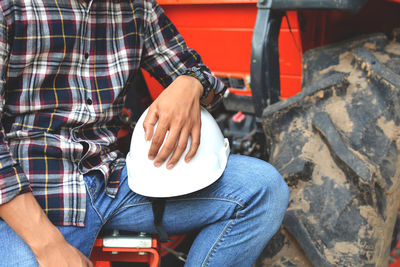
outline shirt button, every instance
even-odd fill
[[[86,102],[88,105],[92,105],[93,102],[92,99],[88,98],[86,101]]]
[[[88,59],[89,57],[89,53],[87,51],[84,55],[85,59]]]

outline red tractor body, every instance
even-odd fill
[[[219,77],[226,83],[232,93],[239,95],[251,96],[250,83],[250,76],[251,48],[252,37],[257,14],[257,0],[159,0],[158,2],[183,36],[189,46],[198,51],[206,65]],[[279,53],[281,92],[281,98],[287,98],[301,91],[302,75],[302,54],[310,49],[339,41],[356,35],[377,32],[388,32],[392,29],[400,26],[399,4],[400,0],[372,0],[357,14],[340,11],[317,11],[313,10],[297,11],[288,11],[283,19],[279,36]],[[161,92],[162,88],[155,80],[148,80],[149,75],[145,73],[151,95],[155,97]]]

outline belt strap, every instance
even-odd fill
[[[159,241],[163,243],[171,241],[168,237],[168,234],[162,224],[162,220],[165,208],[166,203],[165,199],[157,198],[151,200],[154,219],[154,223],[157,233],[159,237]]]

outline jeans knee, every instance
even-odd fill
[[[262,216],[273,213],[277,217],[281,218],[286,211],[289,199],[289,191],[288,186],[275,167],[265,161],[255,158],[238,155],[231,155],[228,164],[225,174],[227,178],[227,184],[234,184],[233,190],[240,192],[240,200],[251,210],[256,210],[255,214],[251,212],[253,215]]]
[[[286,211],[286,209],[288,205],[290,195],[289,188],[287,184],[280,174],[275,168],[270,165],[270,168],[273,168],[274,170],[275,171],[271,172],[270,176],[265,178],[270,181],[269,182],[267,188],[267,194],[273,195],[273,196],[276,200],[277,201],[283,205],[281,205]]]
[[[285,181],[279,173],[273,166],[266,162],[262,162],[257,168],[257,173],[255,173],[256,187],[255,196],[254,201],[257,202],[260,210],[260,216],[266,217],[269,221],[273,217],[275,222],[281,222],[288,206],[289,200],[290,195],[288,186]]]
[[[247,181],[248,181],[247,191],[251,196],[247,203],[247,218],[253,222],[253,230],[260,239],[260,242],[267,242],[279,228],[282,222],[288,206],[289,198],[289,189],[285,181],[276,169],[268,163],[257,159],[253,164],[250,172],[251,176]]]
[[[286,203],[286,207],[289,199],[289,189],[286,183],[278,171],[270,164],[266,162],[261,162],[257,169],[256,177],[259,189],[261,194],[262,194],[267,198],[271,198],[271,196],[277,201],[281,203]]]

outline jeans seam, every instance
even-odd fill
[[[93,197],[94,197],[99,187],[99,183],[97,181],[96,183],[96,188],[92,191],[94,192],[92,196]]]
[[[91,246],[90,253],[89,251],[89,255],[88,257],[90,256],[94,247],[94,244],[97,238],[97,237],[101,231],[104,225],[105,225],[107,221],[106,219],[103,223],[103,220],[99,227],[97,231],[93,242]]]
[[[201,266],[202,267],[207,267],[209,262],[209,261],[214,254],[215,250],[223,239],[225,234],[232,229],[232,225],[235,221],[237,219],[240,217],[240,211],[238,211],[235,217],[235,219],[231,219],[224,228],[220,235],[219,235],[217,239],[214,243],[206,257],[203,262]]]
[[[242,208],[244,208],[246,205],[238,201],[226,198],[212,197],[195,197],[191,198],[186,198],[172,199],[168,199],[166,200],[167,202],[182,201],[202,200],[212,200],[225,201],[233,203],[238,205]]]
[[[230,227],[234,220],[229,220],[229,221],[221,233],[218,237],[209,251],[209,252],[203,262],[201,266],[201,267],[205,267],[208,265],[210,258],[214,255],[215,249],[216,248],[217,248],[226,232],[232,228]]]
[[[91,195],[89,190],[88,187],[87,183],[85,181],[85,185],[87,193],[89,196],[91,205],[94,210],[99,217],[103,225],[104,219],[102,215],[101,217],[101,215],[97,208],[93,202],[93,196]]]

